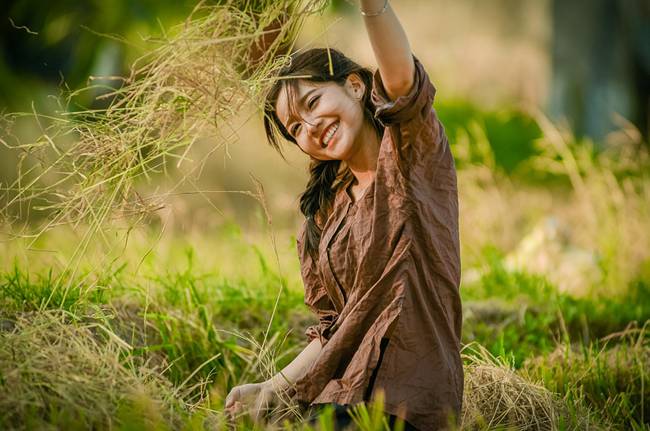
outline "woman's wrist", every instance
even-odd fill
[[[360,13],[365,17],[374,17],[383,14],[388,8],[388,0],[384,0],[383,5],[380,10],[379,6],[374,8],[375,9],[368,10],[367,6],[365,9],[363,6],[359,6]]]
[[[262,385],[267,388],[271,389],[275,391],[288,389],[292,384],[282,373],[277,373],[276,375],[269,379],[263,382]]]

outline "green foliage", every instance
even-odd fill
[[[485,253],[488,269],[476,284],[462,287],[461,293],[469,315],[464,322],[463,335],[465,342],[477,340],[483,344],[495,355],[512,355],[515,366],[519,367],[529,356],[552,351],[559,342],[578,341],[586,345],[614,332],[622,330],[633,321],[641,325],[650,320],[650,292],[647,281],[639,280],[616,296],[600,296],[595,294],[588,297],[578,298],[561,292],[542,276],[529,274],[525,272],[505,270],[501,256],[494,249],[488,249]]]
[[[67,290],[63,284],[83,285],[83,280],[89,275],[81,276],[75,282],[69,278],[69,271],[56,277],[51,269],[45,274],[32,274],[22,271],[18,265],[14,264],[13,271],[0,274],[0,303],[5,311],[20,312],[33,311],[46,308],[53,309],[59,309],[73,312],[85,304],[100,304],[105,302],[108,298],[105,287],[105,283],[101,281],[94,283],[92,288],[75,287]]]
[[[143,38],[149,35],[159,35],[162,29],[180,20],[192,11],[195,2],[170,0],[137,2],[122,0],[113,0],[101,2],[88,2],[81,5],[77,2],[68,0],[56,0],[45,3],[29,0],[17,0],[6,5],[5,16],[11,18],[17,29],[6,21],[0,29],[0,46],[7,55],[0,59],[0,104],[17,109],[28,109],[37,89],[56,93],[56,85],[64,85],[73,89],[83,86],[91,75],[126,75],[129,62],[142,53]],[[88,106],[99,93],[89,92],[78,97],[82,105]],[[118,83],[108,81],[105,92]],[[37,106],[42,105],[43,100],[36,100]]]
[[[470,147],[474,149],[468,160],[461,160],[458,168],[463,168],[463,162],[484,162],[476,148],[481,139],[486,139],[493,153],[496,165],[508,174],[514,174],[521,163],[537,153],[534,142],[542,136],[541,130],[534,120],[524,113],[514,109],[504,109],[497,111],[488,111],[482,110],[466,101],[443,101],[436,104],[436,111],[445,128],[446,133],[452,146],[463,140],[468,140]]]

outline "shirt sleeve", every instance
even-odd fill
[[[310,254],[306,252],[304,245],[305,228],[306,222],[301,229],[297,239],[297,246],[300,263],[302,277],[305,291],[304,302],[318,318],[319,322],[318,324],[310,326],[305,330],[305,334],[309,342],[318,337],[323,347],[330,338],[330,330],[337,319],[338,315],[320,279],[316,263]]]
[[[435,181],[436,174],[442,166],[452,168],[450,164],[452,157],[444,130],[432,106],[434,101],[436,90],[421,62],[413,55],[415,68],[413,85],[407,94],[400,96],[395,100],[390,100],[385,89],[378,68],[373,74],[373,85],[371,96],[375,109],[375,116],[388,130],[392,139],[383,141],[390,141],[394,147],[392,153],[396,159],[397,166],[401,174],[408,180],[427,178],[428,181]],[[442,178],[443,188],[447,180]]]

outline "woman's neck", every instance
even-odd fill
[[[380,144],[380,138],[372,125],[365,124],[357,139],[355,146],[358,150],[349,158],[345,162],[354,176],[357,184],[362,188],[370,184],[375,175]]]

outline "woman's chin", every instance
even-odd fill
[[[346,154],[346,152],[343,152],[339,151],[339,148],[332,148],[332,150],[330,151],[326,151],[328,157],[332,159],[333,160],[345,160]]]
[[[333,139],[328,145],[325,149],[326,154],[327,154],[331,157],[336,160],[344,160],[348,153],[349,153],[349,149],[344,140],[338,139]]]

